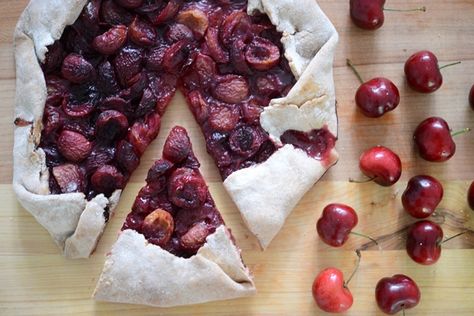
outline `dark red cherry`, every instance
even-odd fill
[[[362,84],[357,91],[355,99],[358,107],[365,116],[375,118],[380,117],[386,113],[395,109],[399,105],[400,99],[399,90],[393,82],[386,78],[378,77],[370,80]]]
[[[350,0],[350,15],[352,20],[355,25],[363,29],[370,30],[374,30],[379,28],[383,25],[384,21],[384,16],[383,7],[385,3],[385,0]]]
[[[472,182],[468,191],[468,202],[471,209],[474,210],[474,182]]]
[[[428,220],[424,220],[416,223],[411,226],[408,232],[406,244],[406,249],[409,256],[416,262],[425,265],[430,265],[436,263],[440,257],[441,253],[441,245],[443,238],[443,232],[440,226],[433,222]]]
[[[398,155],[388,148],[381,146],[375,146],[362,153],[359,165],[362,172],[368,177],[378,184],[384,186],[390,186],[396,183],[399,179],[401,175],[401,161]]]
[[[406,61],[404,69],[408,85],[416,91],[423,93],[431,93],[439,89],[443,83],[443,79],[440,69],[459,63],[459,62],[439,67],[437,58],[431,51],[421,51],[414,54]]]
[[[443,162],[449,160],[455,153],[456,149],[456,145],[452,137],[450,129],[447,123],[444,119],[437,117],[430,117],[419,124],[414,133],[414,141],[420,155],[424,160],[435,162]]]
[[[353,305],[353,297],[350,291],[344,282],[343,274],[339,269],[333,268],[327,268],[319,273],[315,279],[312,286],[312,291],[313,297],[318,306],[324,311],[332,313],[341,313],[346,311]]]
[[[403,310],[415,307],[419,303],[421,296],[420,290],[414,280],[407,276],[401,274],[397,274],[390,277],[383,278],[376,284],[375,294],[376,300],[379,307],[385,314],[395,314]]]
[[[474,110],[474,84],[471,88],[469,96],[469,102],[472,109]]]
[[[358,223],[358,217],[354,209],[347,205],[334,203],[336,204],[330,204],[325,207],[320,218],[317,222],[317,232],[321,239],[327,244],[334,247],[341,247],[347,240],[351,231]]]
[[[388,79],[381,77],[375,78],[365,82],[363,80],[356,68],[348,58],[345,63],[352,69],[361,83],[361,85],[357,91],[355,98],[356,104],[363,114],[369,117],[377,118],[383,115],[387,112],[394,110],[399,105],[400,99],[399,90],[393,82]]]
[[[442,200],[444,191],[440,182],[436,179],[430,176],[422,175],[413,177],[409,181],[407,187],[402,196],[402,204],[407,212],[414,217],[419,218],[425,218],[431,215]]]

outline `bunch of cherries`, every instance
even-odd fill
[[[427,265],[435,264],[440,257],[442,244],[465,233],[465,231],[443,240],[443,230],[439,225],[425,218],[433,214],[441,201],[444,193],[442,184],[436,178],[426,175],[419,175],[410,179],[401,198],[404,210],[414,218],[424,219],[413,224],[408,230],[406,242],[406,252],[417,263]],[[452,137],[468,132],[468,128],[452,133],[447,122],[439,117],[430,117],[419,124],[413,135],[415,146],[420,156],[427,161],[442,162],[449,160],[455,153],[457,147]],[[327,268],[320,272],[315,279],[312,288],[313,296],[318,306],[324,311],[336,313],[345,312],[352,306],[353,298],[348,286],[358,267],[361,259],[361,250],[356,250],[358,258],[356,266],[349,278],[345,282],[342,272],[336,268]],[[365,116],[373,118],[381,117],[386,113],[392,111],[399,105],[400,95],[397,86],[389,79],[378,77],[364,82],[351,61],[347,59],[347,64],[352,68],[361,83],[355,97],[356,105]],[[375,288],[375,297],[380,309],[387,314],[393,314],[417,306],[422,295],[415,281],[406,275],[398,274],[389,277],[382,278]],[[328,204],[317,222],[317,232],[322,241],[333,247],[341,247],[348,239],[350,234],[366,237],[376,244],[376,240],[366,235],[351,231],[358,223],[357,214],[353,208],[344,204]],[[393,186],[400,178],[402,169],[400,157],[387,147],[377,146],[367,150],[361,155],[359,166],[362,172],[368,179],[382,186]],[[441,87],[443,79],[440,69],[460,63],[450,64],[440,67],[435,55],[428,51],[421,51],[414,54],[406,61],[404,69],[408,85],[414,90],[423,93],[433,93]],[[350,0],[350,13],[352,21],[360,28],[374,30],[382,26],[384,22],[384,11],[425,11],[425,8],[409,10],[394,10],[384,8],[385,0]],[[468,191],[468,204],[474,211],[474,181]],[[469,94],[470,105],[474,110],[474,85]],[[356,183],[361,181],[349,180]]]

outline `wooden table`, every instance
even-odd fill
[[[135,315],[308,315],[324,314],[314,305],[310,290],[313,279],[320,270],[329,266],[338,267],[347,275],[352,271],[356,257],[353,250],[367,243],[363,238],[352,237],[342,249],[331,249],[316,238],[315,222],[324,206],[331,201],[351,204],[359,213],[360,222],[356,230],[381,239],[381,250],[369,245],[364,252],[360,269],[350,285],[355,301],[348,315],[379,315],[374,296],[374,288],[379,278],[402,272],[414,278],[422,289],[422,301],[416,309],[408,311],[406,315],[474,315],[474,232],[444,244],[443,256],[435,266],[423,267],[411,261],[404,251],[404,234],[408,225],[415,221],[402,211],[400,196],[408,179],[413,175],[427,173],[440,178],[445,186],[445,197],[434,219],[443,226],[446,237],[468,228],[474,229],[474,220],[466,202],[467,185],[474,179],[474,134],[457,137],[458,150],[454,158],[443,164],[428,163],[418,158],[413,150],[411,134],[421,119],[434,115],[443,116],[454,130],[474,126],[474,112],[468,108],[467,96],[474,79],[474,2],[468,0],[388,1],[387,5],[394,8],[405,8],[427,5],[427,13],[387,13],[384,27],[376,32],[361,31],[352,25],[348,16],[349,0],[321,0],[320,4],[336,26],[341,36],[336,58],[335,70],[340,128],[340,139],[337,146],[341,160],[301,201],[267,251],[261,253],[255,239],[244,226],[237,210],[224,190],[216,169],[205,151],[203,139],[181,96],[175,98],[164,118],[160,136],[147,151],[138,170],[123,194],[123,198],[94,255],[88,260],[69,261],[61,257],[48,234],[17,202],[11,187],[13,116],[15,77],[12,47],[12,33],[18,17],[28,0],[0,1],[1,12],[0,29],[0,198],[2,205],[0,215],[0,315],[70,315],[74,314]],[[258,292],[255,297],[172,309],[160,309],[129,305],[96,303],[90,297],[104,262],[104,255],[110,248],[152,161],[160,156],[164,137],[175,123],[182,125],[190,131],[197,155],[203,164],[202,170],[218,206],[242,249],[244,259],[254,273]],[[397,110],[380,119],[367,119],[356,111],[353,98],[359,83],[345,64],[345,58],[351,58],[359,67],[364,78],[384,76],[393,80],[400,88],[401,104]],[[404,169],[402,180],[392,188],[383,188],[373,184],[349,184],[347,178],[360,176],[357,164],[359,154],[366,148],[378,144],[388,145],[401,156]],[[459,59],[463,64],[443,70],[445,82],[439,91],[431,95],[422,95],[409,90],[403,78],[403,63],[411,54],[420,49],[429,49],[437,54],[442,65]]]

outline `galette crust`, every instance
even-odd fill
[[[107,258],[104,267],[93,296],[96,300],[123,303],[143,304],[160,307],[167,307],[201,303],[218,300],[222,300],[253,295],[256,291],[253,281],[248,270],[242,262],[239,251],[232,241],[226,227],[220,225],[215,233],[207,237],[205,245],[200,249],[196,255],[190,258],[177,257],[157,246],[147,242],[143,235],[131,230],[122,231]]]
[[[16,84],[15,117],[31,123],[25,126],[16,126],[14,133],[14,154],[13,187],[22,206],[32,214],[40,224],[46,228],[66,257],[84,258],[89,257],[102,233],[105,226],[103,215],[106,206],[111,214],[117,203],[121,191],[114,192],[109,200],[101,194],[88,202],[83,193],[75,193],[56,195],[51,195],[49,189],[49,172],[45,162],[45,155],[42,149],[37,147],[41,136],[43,114],[46,98],[46,83],[39,62],[44,60],[48,45],[60,38],[66,26],[71,24],[77,19],[87,0],[35,0],[30,2],[20,17],[14,33],[16,71]]]
[[[257,11],[266,13],[272,22],[282,34],[282,41],[290,67],[297,81],[286,97],[272,100],[269,106],[265,108],[260,118],[260,123],[275,143],[282,145],[280,137],[287,130],[309,131],[313,129],[327,128],[337,138],[337,121],[335,92],[333,76],[333,62],[335,50],[338,40],[338,34],[331,23],[314,0],[299,0],[297,4],[293,1],[283,0],[249,0],[249,15]],[[243,218],[249,229],[257,238],[262,248],[266,248],[282,227],[287,217],[302,197],[324,174],[338,159],[338,153],[333,148],[326,160],[320,161],[314,159],[301,150],[289,145],[284,145],[266,161],[261,164],[234,172],[224,181],[224,185],[241,212]]]

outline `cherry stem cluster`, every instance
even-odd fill
[[[463,134],[470,132],[472,130],[469,128],[464,128],[464,129],[454,132],[451,133],[452,138],[453,137]]]
[[[351,231],[350,234],[354,234],[353,235],[362,237],[366,238],[370,240],[377,245],[378,245],[378,244],[377,240],[367,235],[360,233]]]
[[[423,7],[412,9],[399,9],[383,8],[384,11],[399,12],[412,12],[417,11],[426,12],[426,8],[424,5]]]
[[[346,59],[346,63],[348,67],[349,66],[353,71],[356,76],[362,85],[364,82],[364,81],[360,74],[357,70],[353,63],[352,63],[350,59]]]
[[[357,259],[356,265],[353,271],[347,280],[345,281],[344,286],[345,287],[346,287],[347,289],[348,285],[354,276],[358,269],[360,265],[361,259],[361,251],[358,249],[355,251],[358,258]]]
[[[459,62],[455,62],[445,65],[444,65],[440,67],[439,66],[439,70],[452,66],[456,65],[461,64],[461,61],[457,61]]]

